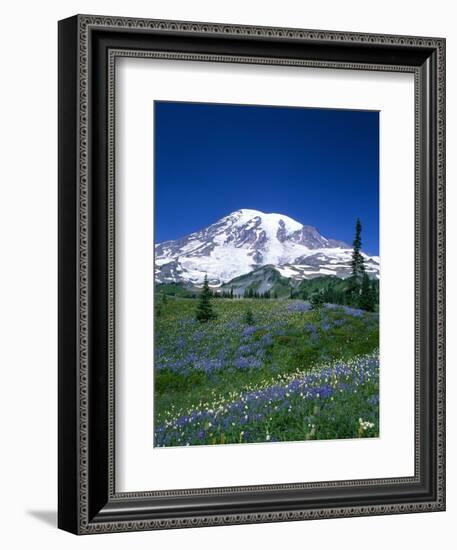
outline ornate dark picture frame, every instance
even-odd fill
[[[58,524],[61,529],[80,534],[402,513],[445,510],[445,425],[444,318],[445,278],[444,269],[445,97],[445,39],[245,26],[78,15],[59,22],[59,483]],[[415,285],[416,372],[415,385],[415,473],[414,477],[206,489],[118,493],[114,485],[114,174],[114,63],[117,56],[338,68],[414,73],[415,83],[415,230],[416,234]]]

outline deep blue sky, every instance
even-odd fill
[[[155,242],[183,237],[212,223],[233,211],[243,208],[285,214],[304,224],[314,225],[324,236],[352,243],[356,217],[362,220],[362,249],[370,254],[379,254],[379,112],[368,111],[164,102],[155,102],[155,205],[156,213]]]

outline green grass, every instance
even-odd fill
[[[160,316],[156,316],[155,418],[157,424],[197,409],[204,403],[229,402],[244,393],[274,384],[282,377],[297,377],[339,362],[344,364],[377,351],[379,338],[377,314],[348,310],[341,308],[316,311],[289,311],[295,308],[304,308],[302,300],[213,299],[212,303],[217,316],[214,321],[199,323],[195,321],[196,300],[170,296],[165,304],[161,305]],[[321,415],[322,422],[329,425],[320,433],[330,437],[347,437],[356,430],[358,417],[367,413],[360,405],[353,413],[354,418],[346,421],[344,414],[336,424],[332,424],[335,414]],[[282,414],[281,419],[276,415],[275,431],[287,440],[295,440],[297,436],[294,425],[302,420]],[[248,327],[244,321],[248,307],[253,311],[255,327]],[[337,397],[342,409],[352,410],[355,403],[344,405],[345,395]],[[377,392],[376,388],[365,388],[371,396]],[[327,412],[335,408],[333,402],[326,407]],[[351,427],[343,427],[348,421]]]

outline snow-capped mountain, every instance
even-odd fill
[[[157,283],[183,282],[199,286],[207,273],[210,285],[218,286],[234,278],[266,265],[274,266],[282,276],[298,280],[311,278],[322,275],[335,275],[343,279],[350,275],[352,247],[345,242],[323,237],[314,226],[302,224],[285,215],[272,213],[266,213],[249,209],[242,209],[232,213],[209,226],[186,237],[156,244],[155,249],[155,274]],[[379,257],[363,254],[367,273],[375,277],[379,277]]]

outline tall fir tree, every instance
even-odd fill
[[[357,307],[360,299],[362,282],[365,271],[364,260],[361,251],[362,240],[361,237],[362,226],[359,218],[357,218],[355,228],[355,235],[353,243],[353,248],[351,264],[352,271],[348,281],[347,297],[346,300],[349,305]]]
[[[355,232],[355,237],[353,243],[353,249],[351,265],[352,269],[352,275],[357,282],[361,283],[363,275],[365,271],[364,259],[361,253],[361,247],[362,243],[361,236],[362,227],[359,217],[356,221]]]
[[[213,310],[211,302],[212,293],[209,287],[207,275],[205,275],[204,280],[203,287],[200,295],[199,300],[196,311],[196,319],[201,322],[206,322],[217,317]]]

